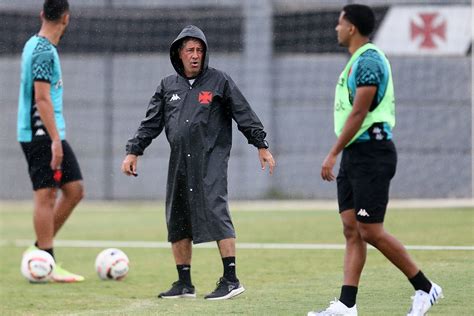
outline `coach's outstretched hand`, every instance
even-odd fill
[[[128,154],[125,158],[122,164],[121,168],[122,172],[129,176],[133,175],[134,176],[138,176],[137,171],[136,173],[137,168],[137,164],[138,158],[136,155]]]
[[[267,163],[268,165],[270,174],[274,174],[273,173],[274,168],[276,165],[275,161],[271,153],[268,149],[263,148],[259,148],[261,149],[258,149],[260,163],[261,163],[262,170],[264,170],[266,165]]]

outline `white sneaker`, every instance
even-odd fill
[[[351,308],[349,308],[337,299],[334,299],[336,300],[330,302],[330,306],[325,310],[320,312],[312,311],[308,312],[307,316],[356,316],[358,315],[356,305],[355,305]]]
[[[413,300],[412,306],[410,310],[406,316],[424,316],[429,309],[442,298],[444,297],[442,292],[442,288],[438,285],[432,282],[432,286],[430,291],[431,292],[427,293],[421,290],[417,290],[412,298]]]

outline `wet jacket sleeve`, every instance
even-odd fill
[[[266,134],[263,128],[264,128],[260,120],[252,109],[247,101],[231,78],[227,77],[224,93],[225,99],[233,118],[237,124],[239,131],[241,131],[247,139],[249,144],[251,144],[258,148],[267,148],[268,144],[265,140]]]
[[[149,146],[153,139],[157,137],[162,132],[164,125],[164,111],[163,92],[163,84],[162,82],[151,99],[148,106],[145,119],[142,120],[138,129],[133,138],[129,139],[126,145],[126,154],[143,155],[144,150]]]

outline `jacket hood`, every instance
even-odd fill
[[[186,79],[184,72],[184,67],[180,58],[179,57],[179,53],[178,51],[182,43],[185,38],[195,38],[199,40],[203,43],[204,47],[204,57],[202,69],[200,75],[207,69],[208,65],[208,47],[206,38],[202,30],[197,27],[193,25],[189,25],[184,28],[172,43],[170,47],[170,59],[173,66],[177,73]]]

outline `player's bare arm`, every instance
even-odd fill
[[[61,165],[63,157],[63,152],[61,140],[56,126],[53,107],[50,95],[50,89],[51,85],[47,82],[35,81],[34,83],[35,97],[35,102],[40,116],[43,123],[46,128],[49,135],[52,141],[51,148],[52,153],[51,166],[53,170],[59,169]]]
[[[323,162],[321,170],[321,176],[324,181],[332,181],[336,178],[332,170],[339,154],[355,135],[364,121],[377,90],[377,86],[363,86],[356,89],[356,96],[353,104],[353,108],[345,124],[342,132],[326,157]]]
[[[268,163],[268,165],[270,174],[273,174],[274,167],[276,166],[276,163],[271,153],[268,149],[264,148],[260,148],[258,151],[260,163],[263,171]]]

